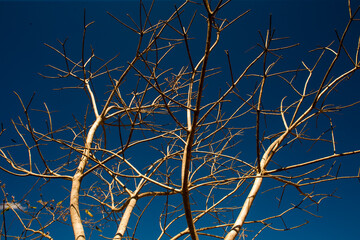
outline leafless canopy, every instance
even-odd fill
[[[24,230],[18,235],[7,230],[4,222],[1,233],[5,238],[24,239],[54,239],[49,228],[57,224],[71,225],[76,240],[104,237],[104,239],[136,239],[137,232],[150,230],[157,234],[157,239],[229,239],[245,238],[247,229],[256,229],[253,238],[257,237],[264,229],[287,230],[298,227],[307,222],[286,225],[285,216],[294,210],[314,214],[306,208],[312,205],[316,206],[325,198],[332,195],[316,191],[314,186],[324,182],[359,177],[343,175],[335,161],[360,152],[359,148],[339,152],[336,146],[333,113],[356,106],[357,99],[349,100],[347,105],[341,105],[332,97],[343,82],[355,76],[360,67],[358,39],[347,41],[347,34],[355,23],[358,9],[353,9],[349,1],[349,17],[347,26],[330,45],[314,49],[311,53],[315,60],[311,62],[298,61],[299,65],[289,69],[283,57],[290,48],[298,47],[296,42],[276,37],[270,17],[267,31],[259,34],[259,44],[251,51],[257,54],[251,59],[244,59],[243,65],[235,65],[233,60],[241,57],[242,53],[217,48],[224,32],[229,31],[237,21],[246,21],[246,10],[231,20],[222,15],[223,8],[231,7],[231,1],[195,1],[185,0],[168,18],[155,21],[151,13],[155,3],[139,4],[139,19],[108,13],[125,33],[138,35],[138,44],[131,59],[123,66],[117,65],[120,54],[108,60],[101,59],[86,44],[85,37],[93,23],[84,19],[82,54],[75,60],[68,55],[65,41],[56,46],[46,45],[65,59],[63,66],[48,65],[56,73],[45,78],[73,79],[71,87],[83,90],[90,106],[78,110],[85,113],[84,119],[75,119],[73,123],[60,128],[55,127],[58,114],[51,111],[57,107],[44,105],[42,113],[46,118],[46,125],[33,116],[32,105],[18,97],[24,113],[12,124],[22,142],[0,148],[1,170],[18,177],[38,178],[37,182],[21,201],[10,199],[4,186],[3,216],[5,221],[5,211],[12,212]],[[272,192],[281,205],[272,215],[250,220],[246,219],[263,182],[267,182],[265,190]],[[68,189],[67,194],[57,194],[55,200],[41,195],[37,201],[26,200],[29,193],[47,186],[62,192],[60,185]],[[195,39],[190,35],[195,20],[204,23],[202,39]],[[284,204],[283,193],[290,188],[299,194]],[[328,148],[319,155],[304,153],[303,157],[293,156],[303,154],[306,149]],[[223,61],[216,60],[214,51],[222,51]],[[338,70],[339,62],[347,64],[346,70]],[[0,134],[7,134],[3,127]]]

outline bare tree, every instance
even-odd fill
[[[66,42],[59,41],[58,47],[46,45],[64,59],[64,66],[48,65],[56,74],[44,78],[74,79],[74,84],[64,88],[76,88],[82,90],[89,103],[83,119],[74,119],[74,123],[56,129],[52,109],[57,107],[44,105],[41,111],[34,112],[30,101],[25,102],[17,95],[24,113],[12,124],[22,142],[0,148],[1,170],[14,176],[38,179],[20,202],[10,198],[4,185],[2,211],[3,221],[1,234],[6,238],[20,239],[53,238],[48,229],[57,224],[72,225],[75,240],[88,239],[95,235],[108,239],[136,239],[135,232],[150,223],[142,221],[142,216],[149,215],[157,219],[159,239],[209,238],[228,239],[245,239],[245,225],[261,225],[254,234],[255,239],[264,229],[287,230],[301,226],[307,222],[288,226],[283,219],[292,211],[301,211],[312,214],[311,206],[316,206],[332,193],[325,194],[314,187],[322,183],[354,178],[359,175],[343,175],[336,160],[359,153],[359,148],[338,152],[336,146],[333,114],[342,110],[351,117],[350,109],[357,104],[357,99],[350,99],[345,106],[332,99],[341,84],[355,75],[360,66],[359,55],[360,41],[346,38],[356,18],[359,8],[353,9],[348,1],[349,18],[345,29],[332,44],[314,49],[311,53],[316,60],[312,63],[302,61],[290,70],[282,57],[291,48],[297,47],[296,43],[287,44],[285,38],[276,38],[270,17],[267,31],[259,33],[261,43],[257,45],[257,55],[243,66],[234,66],[231,59],[241,57],[227,48],[223,54],[228,61],[219,61],[213,57],[223,33],[249,12],[242,12],[232,20],[222,15],[222,10],[231,6],[230,1],[186,1],[167,18],[154,22],[151,14],[154,2],[147,6],[140,1],[139,22],[131,17],[124,20],[110,12],[109,15],[138,37],[138,44],[132,60],[122,67],[116,65],[117,55],[105,61],[98,57],[93,49],[86,47],[85,35],[94,22],[87,23],[84,15],[82,54],[78,59],[71,58],[66,50]],[[263,190],[271,191],[286,208],[279,208],[277,213],[249,221],[247,216],[265,180],[269,182]],[[49,186],[57,188],[59,181],[70,187],[62,198],[49,199],[40,194],[40,200],[34,202],[25,199],[36,190]],[[16,236],[6,230],[5,211],[12,212],[23,230]],[[190,32],[194,20],[206,22],[203,39],[193,39]],[[289,160],[283,153],[302,155],[301,150],[325,147],[328,151]],[[283,200],[284,192],[293,189],[299,193],[291,199]],[[47,121],[39,121],[38,114],[44,114]],[[347,64],[346,70],[338,69],[339,64]],[[284,221],[283,227],[274,223],[279,220]],[[27,154],[27,159],[18,156],[20,152]],[[176,62],[172,65],[174,56],[179,56]],[[7,133],[2,126],[1,134]]]

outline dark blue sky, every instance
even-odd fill
[[[42,43],[56,46],[58,39],[62,41],[68,37],[68,53],[78,59],[81,53],[81,45],[83,14],[85,8],[88,22],[95,21],[87,36],[87,44],[93,46],[99,57],[108,59],[120,53],[119,64],[125,65],[134,52],[133,40],[137,39],[106,13],[108,11],[116,16],[124,16],[127,12],[136,17],[138,6],[131,1],[35,1],[0,1],[0,73],[0,100],[1,104],[0,119],[6,129],[10,129],[10,119],[16,119],[21,112],[21,107],[13,91],[19,93],[26,103],[35,91],[34,106],[41,106],[44,101],[52,109],[65,112],[58,121],[64,123],[73,119],[71,113],[82,115],[76,110],[85,104],[86,99],[77,96],[75,91],[69,90],[64,92],[52,91],[52,89],[69,85],[66,81],[42,79],[37,73],[50,73],[45,64],[61,65],[62,59]],[[347,21],[347,0],[316,1],[284,0],[272,1],[268,0],[234,1],[232,7],[226,9],[226,13],[230,18],[249,9],[253,11],[224,33],[218,55],[226,48],[246,57],[252,57],[251,49],[259,41],[258,30],[265,31],[268,25],[269,14],[273,15],[273,24],[278,37],[291,37],[290,42],[302,44],[295,50],[290,50],[292,55],[288,58],[289,64],[299,62],[299,58],[310,62],[314,60],[306,52],[320,45],[327,45],[336,38],[334,28],[342,31]],[[344,199],[326,199],[320,207],[318,214],[324,218],[309,218],[310,224],[292,231],[284,232],[265,231],[258,239],[357,239],[360,234],[358,216],[360,212],[360,185],[353,181],[344,181],[328,188],[338,190],[337,194]],[[15,179],[0,171],[0,180],[6,183],[8,191],[17,198],[21,198],[21,186],[24,179]],[[173,9],[174,2],[162,0],[155,7],[153,18],[167,16]],[[345,136],[339,131],[339,141],[348,137],[350,145],[359,146],[357,135],[359,126],[355,131]],[[360,84],[348,87],[345,92],[349,96],[357,96]],[[353,118],[348,120],[347,124],[359,124],[359,112],[354,112]],[[267,206],[259,203],[250,213],[256,215],[260,209],[266,211]],[[11,143],[9,137],[0,139],[1,146]],[[356,31],[350,33],[350,39],[357,41]],[[240,57],[232,63],[240,65],[245,60]],[[65,232],[71,238],[72,230],[68,227]],[[266,197],[260,196],[256,202],[266,201]],[[54,239],[66,239],[60,233]],[[360,1],[353,1],[354,7]],[[359,157],[354,155],[353,162]],[[193,33],[196,35],[196,25]],[[142,234],[140,229],[139,238]]]

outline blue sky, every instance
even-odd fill
[[[87,37],[88,44],[93,46],[99,57],[108,59],[120,52],[120,63],[125,64],[131,57],[134,49],[131,45],[135,39],[105,12],[108,11],[116,16],[124,16],[127,12],[133,16],[137,14],[137,5],[129,1],[35,1],[0,1],[0,29],[2,37],[0,39],[0,67],[1,77],[0,100],[1,104],[0,119],[6,129],[11,129],[10,119],[16,119],[21,112],[21,107],[13,91],[17,92],[26,103],[35,91],[36,95],[33,106],[41,106],[44,101],[53,109],[64,113],[58,121],[64,123],[72,121],[72,113],[81,117],[77,109],[85,104],[86,99],[79,97],[75,91],[51,91],[55,88],[66,86],[68,82],[42,79],[37,73],[48,73],[46,64],[59,64],[63,60],[42,43],[56,45],[57,38],[62,41],[68,37],[68,51],[70,55],[80,56],[82,31],[83,11],[86,7],[87,22],[95,21]],[[347,19],[347,1],[302,1],[296,0],[288,1],[282,0],[272,1],[268,0],[234,1],[232,6],[225,11],[231,18],[248,9],[253,10],[225,33],[218,54],[228,48],[246,58],[252,55],[251,50],[259,40],[257,30],[265,31],[268,25],[269,14],[273,15],[273,23],[278,37],[291,37],[290,42],[302,44],[296,50],[290,50],[289,64],[297,62],[300,58],[306,61],[314,61],[307,51],[321,45],[326,45],[336,38],[333,29],[343,30]],[[320,218],[307,217],[311,223],[299,229],[285,232],[265,231],[258,239],[356,239],[360,235],[358,214],[360,214],[360,185],[355,181],[344,181],[328,187],[330,193],[334,188],[342,199],[328,199],[321,205],[317,214],[324,217]],[[6,184],[10,195],[14,195],[16,199],[21,199],[23,192],[23,185],[31,185],[31,180],[27,182],[4,173],[0,171],[0,181]],[[355,127],[353,132],[338,130],[339,140],[347,139],[346,144],[340,145],[341,148],[360,146],[357,137],[359,127]],[[173,2],[162,0],[156,7],[154,17],[167,16],[173,9]],[[358,96],[359,82],[354,85],[345,85],[344,93],[350,98]],[[72,229],[66,226],[54,235],[55,239],[72,238]],[[266,194],[257,199],[258,205],[251,211],[250,218],[261,210],[266,212],[267,205],[259,204],[266,199]],[[356,125],[360,119],[358,106],[351,119],[339,119],[349,125]],[[344,167],[346,172],[358,168],[359,156],[354,156],[348,161],[352,163]],[[0,136],[0,146],[11,144],[11,135]],[[232,63],[239,66],[245,61],[240,57]],[[350,39],[357,39],[355,31],[350,33]],[[138,238],[143,239],[146,234],[140,230]],[[61,183],[66,187],[66,183]]]

